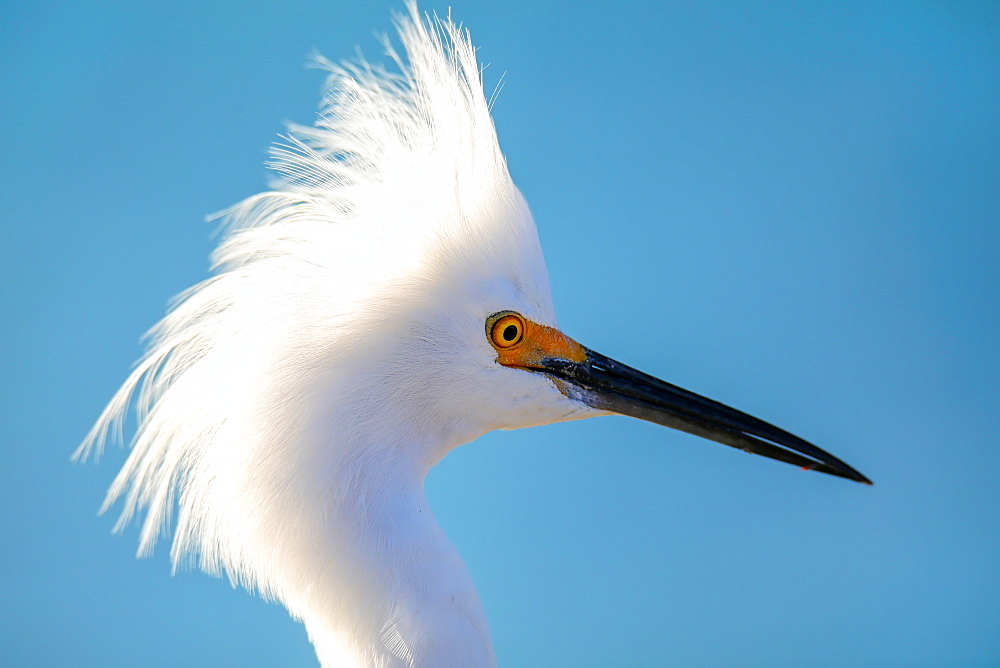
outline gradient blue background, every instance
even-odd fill
[[[498,657],[504,666],[956,666],[1000,663],[1000,496],[997,416],[1000,373],[1000,12],[996,3],[609,3],[457,2],[453,14],[472,29],[491,89],[507,73],[494,115],[511,171],[537,216],[563,329],[590,347],[798,432],[847,460],[877,482],[873,489],[810,473],[637,421],[608,418],[488,436],[451,454],[428,478],[431,503],[472,570],[492,626]],[[69,456],[141,351],[139,336],[161,316],[168,298],[206,276],[212,229],[202,218],[264,188],[266,150],[286,120],[310,123],[323,76],[302,66],[313,47],[332,58],[382,55],[373,33],[388,31],[390,2],[5,2],[0,7],[0,380],[0,664],[7,666],[309,666],[316,662],[303,630],[283,610],[196,571],[171,577],[165,541],[151,559],[135,560],[137,528],[112,536],[113,514],[97,518],[96,509],[125,455],[113,447],[98,465],[71,466]]]

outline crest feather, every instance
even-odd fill
[[[474,214],[501,201],[518,209],[523,204],[508,175],[482,89],[481,74],[468,32],[447,18],[422,18],[411,1],[406,15],[394,17],[405,58],[384,41],[397,72],[364,62],[335,64],[318,57],[317,62],[330,72],[320,115],[314,127],[290,126],[288,136],[272,149],[270,166],[279,176],[273,190],[250,197],[222,214],[225,225],[219,246],[213,254],[213,276],[178,296],[164,319],[148,332],[148,349],[74,454],[75,460],[99,455],[110,435],[122,441],[124,417],[132,404],[138,420],[128,459],[110,487],[102,511],[123,498],[123,509],[115,529],[120,529],[145,508],[138,554],[150,553],[178,501],[179,513],[172,554],[175,565],[186,555],[199,554],[202,568],[216,572],[224,567],[234,579],[269,593],[274,583],[254,571],[256,561],[246,557],[251,521],[242,526],[232,518],[246,484],[259,484],[269,444],[289,438],[256,416],[264,405],[292,406],[300,397],[274,396],[277,374],[306,374],[316,363],[315,356],[337,348],[349,355],[351,342],[343,322],[347,313],[355,317],[419,249],[454,237],[470,248],[468,225],[492,225],[494,219]],[[526,209],[519,224],[508,219],[500,236],[537,239]],[[249,518],[268,509],[240,508]],[[275,490],[255,498],[274,498]]]

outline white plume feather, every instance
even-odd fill
[[[462,614],[453,620],[470,647],[447,647],[448,655],[493,662],[488,632],[466,570],[430,516],[422,491],[423,474],[450,449],[494,428],[550,422],[568,415],[565,398],[535,375],[498,370],[482,330],[485,314],[514,306],[536,321],[555,324],[547,277],[533,221],[509,176],[499,148],[469,35],[449,20],[422,20],[413,2],[397,24],[406,59],[388,50],[399,71],[389,72],[365,63],[324,65],[330,71],[324,107],[314,127],[292,126],[285,142],[273,149],[272,167],[282,176],[274,190],[250,197],[224,214],[228,225],[213,258],[213,276],[182,294],[149,334],[149,350],[110,402],[75,456],[98,454],[112,431],[120,435],[127,408],[134,403],[138,422],[128,458],[109,490],[103,508],[123,499],[119,529],[145,509],[138,553],[150,552],[175,507],[179,508],[171,559],[197,558],[201,567],[283,601],[306,625],[324,661],[350,660],[375,665],[426,663],[445,656],[419,611],[442,601],[460,601]],[[509,373],[509,398],[483,386],[497,373]],[[554,404],[526,404],[524,397],[548,392]],[[393,562],[393,549],[409,553]]]
[[[214,276],[179,295],[167,316],[148,333],[150,348],[109,404],[75,455],[78,459],[99,453],[113,428],[120,436],[123,418],[135,394],[138,425],[129,459],[110,489],[103,508],[125,497],[119,529],[141,508],[147,508],[139,553],[149,552],[171,511],[175,490],[188,495],[180,513],[190,513],[207,451],[238,446],[224,439],[238,439],[247,425],[233,425],[231,419],[275,382],[265,376],[284,356],[282,332],[315,331],[314,320],[322,313],[332,326],[322,337],[336,338],[339,321],[394,277],[385,271],[399,273],[431,236],[447,237],[451,227],[476,218],[462,213],[497,194],[483,191],[483,185],[510,183],[481,88],[480,74],[468,33],[449,21],[422,22],[411,2],[410,17],[397,20],[407,60],[389,50],[400,71],[393,74],[365,63],[337,65],[321,60],[329,72],[325,107],[315,127],[291,126],[287,144],[272,148],[272,166],[283,178],[280,189],[250,197],[224,214],[228,226],[213,259]],[[175,558],[190,548],[192,526],[178,531]],[[407,226],[407,220],[434,222],[438,227]],[[434,216],[421,216],[420,207],[434,208]],[[450,230],[458,237],[467,230]]]

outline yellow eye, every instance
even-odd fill
[[[490,328],[489,333],[490,339],[493,345],[498,348],[509,348],[520,342],[523,337],[524,331],[524,321],[522,317],[516,314],[509,312],[505,314],[499,314],[501,317],[495,319]]]

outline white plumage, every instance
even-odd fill
[[[533,221],[509,175],[497,141],[469,35],[449,21],[422,21],[413,4],[397,24],[406,55],[393,75],[365,63],[331,68],[325,107],[315,128],[293,127],[287,144],[273,149],[273,166],[284,178],[275,190],[249,198],[226,213],[228,228],[214,256],[214,276],[184,293],[150,335],[149,351],[112,400],[76,455],[100,450],[112,425],[119,425],[134,392],[139,420],[130,456],[108,492],[104,507],[124,498],[119,528],[145,508],[139,552],[149,553],[176,503],[180,502],[171,557],[176,565],[191,556],[210,573],[226,572],[235,582],[281,601],[305,624],[324,664],[445,665],[436,659],[461,658],[467,666],[493,663],[489,634],[474,590],[464,567],[431,516],[421,489],[425,473],[451,449],[492,429],[526,426],[594,412],[565,398],[544,378],[498,366],[483,333],[484,316],[512,307],[536,321],[555,325],[548,280]]]
[[[433,518],[422,491],[425,475],[448,451],[493,429],[511,429],[619,411],[798,465],[867,482],[843,462],[776,427],[637,372],[577,344],[558,332],[544,261],[532,218],[500,151],[469,35],[449,20],[422,20],[413,3],[397,22],[405,58],[391,54],[399,70],[393,74],[363,62],[330,68],[325,107],[314,128],[293,127],[286,142],[273,150],[273,167],[282,177],[275,189],[244,200],[225,214],[228,225],[214,257],[214,276],[182,294],[150,335],[149,351],[113,398],[76,454],[82,458],[99,451],[133,402],[139,417],[130,455],[110,488],[103,508],[124,499],[118,529],[145,509],[138,553],[149,553],[175,508],[179,509],[171,554],[175,566],[187,560],[284,604],[306,627],[324,666],[487,666],[496,664],[486,621],[467,570]]]

